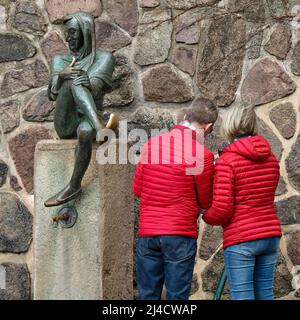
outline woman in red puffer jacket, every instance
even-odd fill
[[[234,106],[225,116],[221,128],[221,133],[232,143],[225,147],[216,163],[214,182],[213,203],[211,208],[204,213],[203,218],[206,223],[213,225],[219,225],[223,226],[224,238],[223,245],[226,271],[230,290],[231,298],[235,300],[273,300],[273,281],[281,232],[279,220],[274,209],[274,197],[279,178],[279,164],[272,152],[269,144],[264,137],[256,134],[256,117],[253,107]]]

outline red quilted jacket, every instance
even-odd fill
[[[274,197],[279,178],[279,164],[272,152],[269,144],[262,136],[258,135],[240,139],[225,148],[216,163],[214,180],[213,203],[211,208],[205,212],[203,218],[205,222],[214,225],[222,225],[224,234],[224,239],[223,246],[227,247],[238,243],[275,236],[281,236],[281,230],[279,220],[274,209]]]
[[[196,138],[199,137],[196,132],[184,126],[179,125],[175,125],[170,132],[165,133],[148,140],[143,149],[141,159],[148,156],[148,161],[155,152],[160,155],[157,164],[145,163],[141,160],[137,165],[133,182],[133,191],[136,196],[141,198],[140,206],[139,227],[139,237],[165,235],[180,235],[192,237],[196,239],[198,235],[197,222],[200,213],[199,206],[205,209],[210,208],[212,201],[212,188],[214,168],[214,157],[210,151],[202,146],[202,154],[204,157],[204,167],[202,172],[195,175],[186,175],[186,169],[193,166],[190,161],[184,161],[190,156],[195,154],[195,146],[199,143]],[[174,142],[170,137],[175,131],[179,136],[184,146],[184,138],[185,134],[191,134],[192,146],[190,150],[186,151],[184,147],[179,148],[179,144]],[[170,140],[169,152],[163,147],[162,140],[166,141]],[[183,155],[183,149],[187,153],[193,153],[188,155]],[[181,164],[177,160],[180,158],[184,159]],[[166,160],[168,155],[170,160],[168,165]]]

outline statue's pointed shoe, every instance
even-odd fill
[[[81,188],[77,189],[71,188],[68,184],[67,187],[60,191],[59,193],[45,201],[44,204],[45,207],[49,207],[58,206],[68,202],[74,199],[80,194],[82,190]]]
[[[119,121],[117,116],[113,113],[111,113],[109,117],[109,119],[105,127],[105,128],[114,130],[115,129],[118,127]]]

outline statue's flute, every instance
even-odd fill
[[[69,66],[69,67],[73,67],[74,66],[76,62],[76,58],[74,56],[73,58]]]

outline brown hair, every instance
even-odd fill
[[[204,124],[213,123],[217,120],[218,114],[218,110],[217,108],[211,100],[205,98],[197,97],[193,102],[191,106],[187,109],[186,110],[186,115],[185,119],[190,122],[197,122],[200,124]]]

